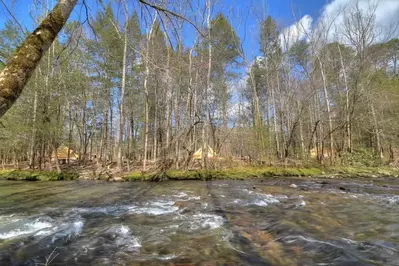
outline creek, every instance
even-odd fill
[[[399,179],[393,179],[316,179],[272,178],[263,180],[231,181],[179,181],[156,183],[110,183],[90,181],[34,182],[0,181],[0,265],[170,265],[356,265],[399,265]]]

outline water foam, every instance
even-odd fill
[[[178,198],[183,198],[188,196],[188,194],[184,192],[180,192],[174,196]]]
[[[202,213],[194,215],[192,217],[193,220],[191,224],[195,227],[198,226],[198,227],[214,229],[221,227],[224,223],[225,221],[223,217],[217,215],[209,214],[205,214]]]
[[[114,239],[115,243],[115,245],[119,248],[123,249],[125,251],[133,252],[138,250],[141,246],[140,239],[137,237],[133,236],[131,229],[128,226],[124,225],[117,225],[119,226],[114,226],[110,228],[107,232],[111,234]]]
[[[220,227],[224,224],[225,221],[223,217],[216,215],[212,214],[198,213],[199,214],[189,215],[180,215],[175,217],[174,220],[181,220],[182,222],[179,226],[179,228],[184,230],[189,229],[190,231],[194,230],[205,229],[212,229],[210,230],[216,229]]]
[[[53,243],[59,239],[64,239],[68,240],[72,237],[76,237],[80,235],[83,229],[84,225],[84,221],[81,219],[78,220],[71,223],[64,223],[59,226],[58,227],[57,233],[53,235],[52,239],[52,243]]]
[[[98,207],[82,208],[74,208],[70,211],[82,214],[97,214],[110,215],[117,216],[128,210],[130,208],[127,206],[120,206],[115,205],[115,206]]]
[[[0,239],[8,239],[32,236],[36,239],[42,239],[49,236],[53,236],[51,240],[54,243],[57,239],[64,238],[69,239],[70,237],[79,235],[83,229],[84,223],[80,216],[64,216],[60,218],[52,218],[48,216],[39,216],[41,217],[34,216],[26,217],[19,215],[12,215],[1,220],[0,229]]]
[[[192,196],[184,192],[179,192],[173,196],[180,199],[178,200],[189,201],[195,200],[199,200],[202,198],[199,196]]]
[[[140,214],[155,215],[153,216],[168,214],[175,212],[179,209],[176,205],[174,207],[175,201],[169,200],[160,200],[156,201],[148,202],[143,205],[134,205],[136,204],[128,205],[120,205],[100,207],[82,208],[74,208],[70,211],[73,213],[86,214],[101,214],[106,215],[119,216],[125,214],[130,214],[134,213],[136,214]]]
[[[137,206],[133,205],[128,208],[128,212],[131,213],[141,214],[154,215],[154,216],[161,215],[169,214],[175,212],[179,209],[177,206],[174,206],[175,202],[174,201],[160,200],[161,201],[156,201],[147,203],[143,206]]]
[[[372,197],[376,200],[379,200],[389,204],[399,204],[399,195],[380,195]]]
[[[48,228],[52,228],[53,225],[49,222],[39,218],[38,218],[33,221],[27,221],[20,223],[18,218],[11,224],[8,224],[5,229],[10,228],[16,228],[4,233],[0,233],[0,239],[10,239],[22,236],[35,234],[38,235],[44,234],[44,231],[40,231]]]
[[[364,198],[367,200],[369,200],[379,202],[386,203],[390,205],[399,204],[399,195],[389,194],[385,194],[377,195],[369,194],[365,193],[367,194],[350,194],[345,197],[348,198],[353,198],[355,199],[360,198]]]
[[[247,199],[237,199],[232,202],[235,204],[246,206],[253,205],[264,207],[273,204],[279,203],[281,199],[285,199],[288,197],[284,195],[282,195],[274,196],[270,194],[265,194],[256,192],[246,189],[242,190],[248,195],[251,196]]]

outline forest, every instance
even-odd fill
[[[381,1],[368,1],[368,5],[354,1],[329,16],[321,16],[309,26],[309,19],[293,8],[294,23],[290,26],[269,14],[261,1],[248,1],[248,10],[241,10],[230,1],[198,0],[190,1],[138,0],[82,1],[60,0],[69,3],[75,10],[39,60],[14,104],[7,104],[7,110],[0,110],[0,158],[2,168],[16,168],[60,171],[64,167],[92,166],[122,171],[161,169],[214,169],[244,164],[255,165],[389,166],[399,166],[399,18],[382,26],[376,19],[376,11]],[[8,19],[0,29],[0,66],[5,72],[10,61],[16,62],[14,53],[22,50],[20,46],[30,33],[13,15],[12,3],[6,1]],[[54,7],[57,1],[33,2],[29,12],[34,30]],[[7,93],[7,87],[0,83],[0,95]]]

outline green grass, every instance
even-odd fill
[[[305,168],[300,168],[290,167],[286,168],[270,167],[241,167],[239,168],[230,168],[219,170],[192,170],[188,171],[180,170],[169,170],[162,174],[156,173],[143,173],[139,171],[135,171],[130,173],[124,177],[124,180],[129,181],[149,181],[172,180],[239,180],[263,178],[276,177],[332,177],[336,178],[343,177],[361,178],[376,177],[399,177],[399,171],[391,168],[383,167],[376,168],[366,167],[361,168],[357,167],[351,167]]]
[[[352,166],[348,167],[334,167],[328,168],[328,171],[337,175],[338,175],[345,177],[395,177],[399,176],[399,170],[397,169],[392,168],[388,167],[355,167]]]
[[[10,180],[33,181],[48,181],[71,180],[75,180],[79,178],[79,176],[77,173],[69,172],[64,172],[60,173],[49,171],[40,171],[20,170],[0,170],[0,179],[6,180]]]

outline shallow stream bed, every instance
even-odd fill
[[[328,180],[281,178],[275,179],[244,181],[187,181],[155,183],[111,183],[87,181],[59,182],[26,182],[0,181],[0,265],[132,265],[200,265],[204,266],[223,265],[399,265],[399,179],[362,179],[354,180],[332,179]]]

